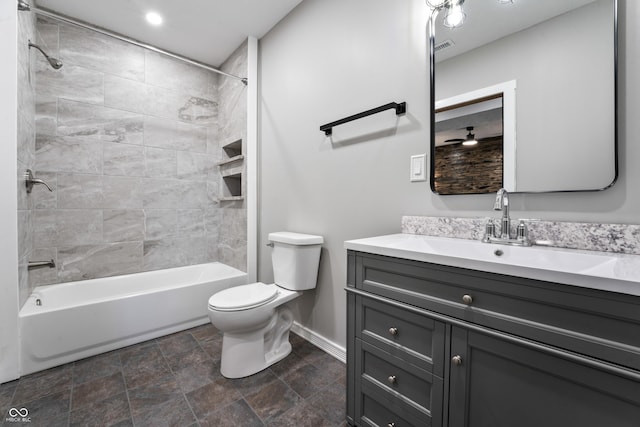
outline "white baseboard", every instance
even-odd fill
[[[318,347],[332,356],[344,363],[346,363],[346,349],[301,325],[297,322],[294,322],[290,330]]]

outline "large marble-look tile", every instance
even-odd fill
[[[217,102],[207,99],[193,96],[186,98],[181,96],[174,99],[177,101],[182,101],[182,104],[178,110],[178,118],[183,121],[190,123],[204,125],[214,125],[218,122],[217,118],[218,106]],[[158,93],[154,93],[155,96],[162,96],[162,92]],[[176,104],[167,104],[168,107]]]
[[[175,150],[165,149],[150,147],[145,147],[144,153],[145,161],[145,176],[153,178],[174,178],[177,174],[177,154]]]
[[[161,239],[169,237],[173,237],[177,236],[177,211],[174,209],[144,209],[145,222],[144,220],[145,228],[144,240],[150,240]]]
[[[37,36],[36,43],[41,43],[47,47],[49,54],[55,57],[59,57],[59,25],[60,21],[50,18],[44,16],[36,15],[37,27]]]
[[[155,179],[149,178],[141,180],[143,181],[141,193],[142,195],[143,207],[146,209],[177,209],[181,205],[182,195],[179,186],[180,182],[170,179]]]
[[[144,270],[151,270],[197,264],[206,262],[206,238],[167,238],[167,239],[144,241]]]
[[[103,187],[102,183],[103,181],[101,176],[65,174],[58,174],[57,203],[57,207],[61,209],[99,209],[104,206]]]
[[[112,75],[105,75],[105,98],[104,105],[110,107],[172,120],[178,120],[194,124],[208,125],[214,122],[217,111],[217,102],[210,100],[190,95],[184,92],[177,91],[149,85],[131,80],[125,79]]]
[[[57,133],[63,135],[93,137],[105,141],[141,145],[143,141],[143,126],[144,120],[142,115],[121,110],[60,99],[58,103]]]
[[[145,176],[145,147],[136,145],[113,143],[104,143],[103,148],[104,157],[103,158],[103,175],[128,176]]]
[[[33,218],[33,212],[30,210],[22,210],[17,212],[18,228],[18,259],[28,257],[32,251],[34,243],[33,240],[34,229]]]
[[[145,64],[144,49],[135,45],[112,38],[104,36],[99,33],[74,26],[65,24],[60,24],[59,32],[60,56],[65,63],[75,64],[83,67],[140,81],[144,80],[144,68]]]
[[[32,167],[35,161],[35,154],[36,148],[35,139],[36,135],[35,128],[33,124],[33,116],[29,116],[23,111],[19,111],[17,119],[17,159],[25,165]]]
[[[58,248],[58,260],[60,267],[59,277],[63,282],[103,277],[137,272],[141,271],[142,261],[142,242],[125,242],[123,243],[88,245],[65,247]]]
[[[83,138],[79,137],[68,137],[42,134],[38,134],[36,141],[36,159],[35,168],[37,171],[52,172],[68,172],[92,174],[101,174],[103,170],[103,148],[101,143]]]
[[[182,209],[177,210],[177,231],[179,236],[186,237],[200,237],[204,236],[205,229],[204,226],[204,210],[200,209],[190,209],[188,210]]]
[[[208,197],[206,184],[202,182],[192,181],[180,181],[175,185],[182,195],[182,198],[179,207],[186,209],[200,209],[208,206]]]
[[[142,209],[141,186],[141,179],[132,177],[102,176],[58,174],[58,209],[99,209],[103,208],[120,209]]]
[[[64,98],[69,100],[80,101],[93,104],[103,104],[105,99],[104,88],[104,73],[77,66],[71,63],[65,62],[63,67],[57,70],[53,69],[47,61],[39,55],[35,57],[37,66],[36,71],[36,77],[38,92],[39,96],[47,97]]]
[[[103,176],[103,207],[115,209],[142,209],[143,206],[141,194],[141,190],[142,180],[134,177]]]
[[[103,238],[105,242],[143,241],[145,233],[145,216],[143,210],[134,210],[111,209],[103,211]]]
[[[148,146],[185,151],[205,153],[207,149],[207,128],[200,126],[173,121],[160,119],[153,117],[146,117],[144,123],[144,144]]]
[[[142,186],[141,190],[143,205],[145,209],[175,209],[179,208],[190,209],[200,209],[207,206],[207,195],[206,186],[202,182],[190,181],[184,181],[164,179],[149,179],[142,179]]]
[[[209,99],[213,99],[215,89],[216,75],[212,72],[155,52],[147,51],[146,56],[145,83],[168,89],[182,91],[197,96]]]
[[[57,131],[57,126],[58,112],[57,108],[58,104],[58,98],[51,96],[47,96],[38,92],[36,93],[35,116],[35,127],[37,134],[42,134],[55,135]]]
[[[214,164],[209,156],[210,155],[183,151],[177,151],[177,178],[196,181],[205,181],[207,179],[214,169]]]
[[[84,245],[88,244],[101,243],[103,239],[103,218],[102,211],[98,210],[34,210],[35,217],[34,232],[34,245],[39,248],[55,247],[63,245]]]

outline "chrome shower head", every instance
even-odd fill
[[[42,48],[41,48],[37,45],[29,41],[29,48],[33,47],[40,51],[44,56],[51,66],[55,69],[60,69],[63,65],[63,63],[58,59],[50,56],[44,52]]]
[[[21,11],[30,11],[31,9],[30,5],[23,0],[18,0],[18,10]]]

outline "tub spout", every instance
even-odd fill
[[[46,267],[51,268],[55,268],[55,263],[53,259],[49,260],[51,261],[29,261],[28,266],[28,270],[37,269]]]

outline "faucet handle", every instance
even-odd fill
[[[491,237],[492,238],[496,237],[495,232],[495,225],[493,221],[489,219],[485,226],[485,233],[482,239],[482,241],[487,243],[491,241]]]

